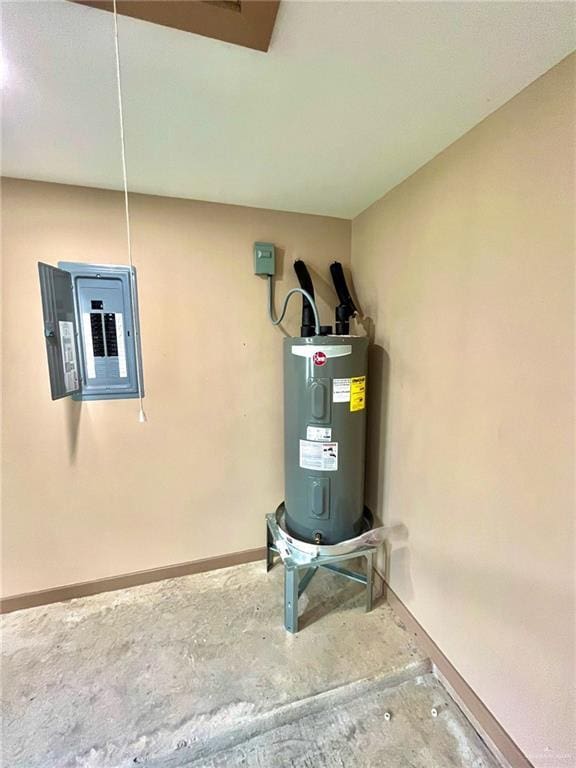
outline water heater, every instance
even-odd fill
[[[301,540],[325,544],[335,544],[360,534],[363,526],[366,419],[367,338],[347,335],[328,335],[284,339],[284,439],[285,475],[285,521],[288,531]]]
[[[275,273],[275,258],[273,244],[255,243],[255,273],[268,276],[269,287],[269,317],[276,326],[282,321],[290,294],[301,293],[303,302],[300,336],[284,338],[283,356],[284,378],[284,451],[285,501],[278,509],[283,511],[283,525],[290,535],[300,541],[329,546],[355,537],[372,526],[371,516],[364,507],[367,363],[368,338],[350,335],[349,320],[357,311],[348,289],[341,264],[334,261],[330,271],[339,302],[335,314],[335,334],[331,326],[321,326],[312,281],[304,261],[295,261],[294,267],[300,286],[287,293],[279,319],[274,317],[272,280]]]

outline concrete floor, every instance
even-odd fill
[[[243,766],[250,768],[352,768],[384,766],[388,768],[497,768],[497,763],[430,671],[430,666],[389,607],[380,603],[370,615],[363,612],[363,587],[326,572],[319,572],[300,601],[301,632],[290,636],[282,628],[282,569],[278,566],[267,576],[261,562],[9,614],[2,619],[3,767],[8,768],[161,768]],[[437,718],[430,716],[432,706],[440,710]]]

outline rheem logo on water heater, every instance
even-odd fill
[[[314,353],[313,358],[314,364],[317,366],[322,366],[326,364],[327,358],[326,354],[322,351],[318,351]]]

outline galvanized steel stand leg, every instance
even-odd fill
[[[373,575],[373,560],[374,552],[370,551],[366,553],[366,612],[370,612],[372,609]]]
[[[266,528],[267,543],[266,546],[266,571],[269,572],[273,566],[274,562],[274,551],[271,549],[274,543],[271,531],[267,523]]]
[[[292,633],[297,633],[298,629],[298,595],[299,579],[298,568],[292,567],[285,565],[285,603],[284,607],[285,617],[285,629]]]

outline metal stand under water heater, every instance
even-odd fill
[[[361,537],[372,528],[372,516],[364,505],[365,446],[366,432],[366,393],[368,338],[349,335],[350,320],[357,311],[348,289],[341,264],[335,261],[329,269],[339,301],[335,314],[335,334],[330,326],[321,326],[315,301],[312,280],[303,261],[295,261],[294,268],[301,287],[287,293],[280,316],[276,320],[273,307],[273,260],[270,272],[258,272],[258,253],[273,246],[257,243],[255,247],[256,273],[269,275],[269,317],[275,325],[283,320],[290,295],[297,293],[302,294],[302,319],[299,337],[284,338],[284,445],[285,501],[267,519],[268,569],[272,566],[274,552],[280,553],[286,570],[285,625],[290,632],[298,631],[297,598],[320,566],[367,585],[367,609],[371,608],[371,582],[374,547]],[[339,561],[366,556],[367,570],[364,575],[337,566]],[[306,572],[300,581],[300,571]]]

